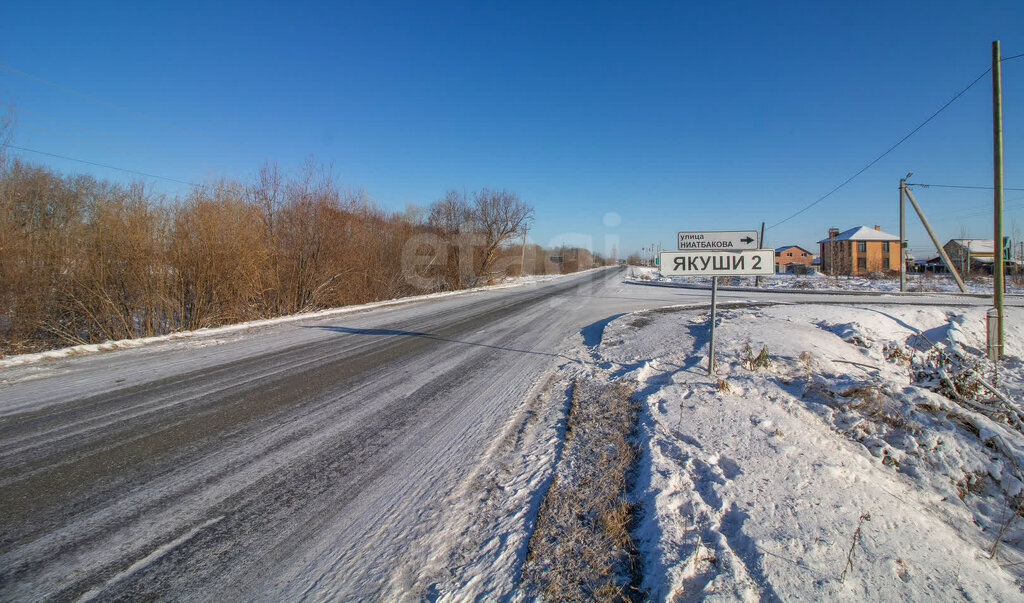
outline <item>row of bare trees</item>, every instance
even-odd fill
[[[532,208],[511,191],[482,190],[466,196],[451,192],[428,207],[394,215],[375,207],[363,193],[344,191],[329,169],[310,163],[294,174],[285,174],[272,164],[263,168],[250,184],[223,180],[194,187],[185,198],[168,199],[139,184],[123,185],[83,176],[64,176],[47,168],[0,155],[0,354],[42,350],[63,345],[147,336],[434,291],[471,287],[523,272],[536,273],[588,268],[601,259],[578,249],[576,265],[554,264],[550,258],[560,252],[518,242],[533,216]]]

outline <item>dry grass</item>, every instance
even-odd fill
[[[752,371],[761,368],[769,368],[772,363],[767,347],[763,346],[759,353],[755,357],[749,343],[744,346],[742,361],[743,366]]]
[[[861,532],[864,521],[871,521],[870,513],[865,513],[860,516],[857,527],[853,535],[849,549],[847,554],[846,563],[843,570],[840,575],[840,582],[844,582],[848,572],[853,569],[853,562],[856,546],[861,537]]]
[[[876,384],[864,384],[848,388],[838,395],[851,401],[845,406],[850,410],[857,411],[867,418],[877,423],[883,423],[894,428],[911,431],[916,429],[895,406],[890,399]]]
[[[638,600],[644,598],[636,588],[640,579],[639,557],[630,532],[638,510],[628,497],[634,465],[640,454],[633,440],[639,404],[632,398],[633,390],[623,383],[605,385],[583,381],[574,387],[563,454],[553,482],[541,506],[522,575],[522,586],[528,595],[550,600]]]

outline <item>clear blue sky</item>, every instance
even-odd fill
[[[566,233],[585,233],[601,251],[606,235],[618,235],[620,256],[654,241],[672,247],[676,230],[743,229],[774,224],[828,192],[895,143],[989,67],[991,42],[1000,38],[1004,57],[1024,53],[1024,1],[999,2],[682,2],[238,3],[6,3],[0,23],[0,64],[132,111],[125,112],[0,68],[0,103],[14,103],[15,145],[186,181],[221,175],[248,179],[266,159],[294,168],[309,156],[333,165],[345,185],[365,189],[380,206],[399,211],[408,203],[426,205],[449,189],[510,188],[537,208],[533,238],[543,244],[572,239]],[[992,186],[991,81],[987,76],[917,134],[833,197],[767,233],[766,245],[799,244],[813,251],[829,226],[875,225],[897,233],[897,180],[910,170],[917,182]],[[991,191],[919,188],[916,194],[942,237],[991,237]],[[1005,186],[1024,189],[1024,62],[1024,57],[1003,63]],[[12,152],[68,172],[86,172],[121,181],[135,177],[115,171],[20,151]],[[1024,230],[1024,191],[1007,191],[1006,230]],[[928,242],[916,220],[910,220],[910,247],[924,249]],[[156,189],[178,195],[186,186],[150,179]]]

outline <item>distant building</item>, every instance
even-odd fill
[[[861,226],[841,232],[835,228],[829,228],[828,238],[819,241],[820,255],[820,269],[826,274],[863,275],[873,272],[899,271],[899,236],[880,231],[880,226],[876,225],[873,229],[866,226]]]
[[[994,261],[994,248],[992,239],[951,239],[943,247],[955,269],[962,275],[967,274],[971,271],[979,270],[991,273]]]
[[[775,248],[775,272],[783,272],[789,270],[795,265],[810,266],[814,259],[814,255],[810,252],[798,246],[792,245]]]

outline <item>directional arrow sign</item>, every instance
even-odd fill
[[[664,276],[723,276],[746,275],[772,275],[774,271],[774,251],[770,249],[757,249],[753,250],[729,251],[685,251],[675,252],[665,251],[660,253],[660,273]]]
[[[758,236],[756,230],[746,231],[712,231],[678,232],[678,250],[731,250],[758,249]]]

